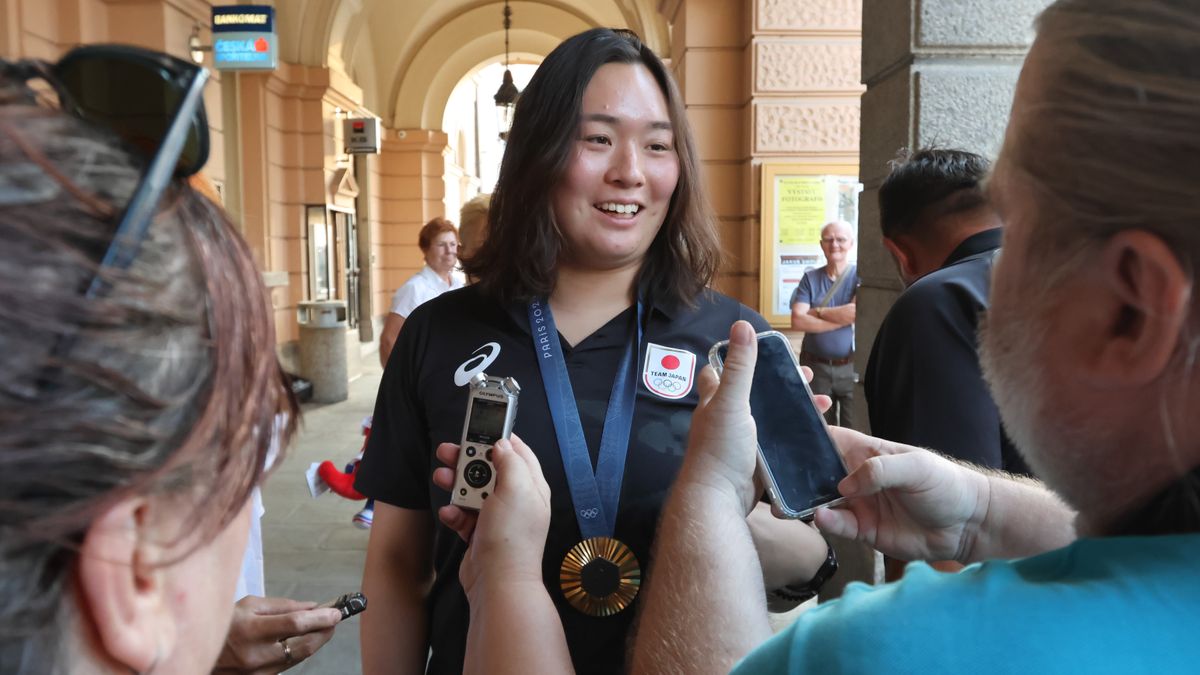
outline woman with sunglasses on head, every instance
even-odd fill
[[[86,47],[54,64],[0,62],[0,289],[0,507],[0,672],[21,674],[73,672],[203,673],[211,671],[227,635],[239,565],[246,545],[251,491],[260,481],[277,414],[296,421],[298,410],[276,358],[274,331],[263,284],[246,245],[221,210],[179,180],[202,167],[208,148],[202,102],[203,70],[164,55],[121,47]],[[39,103],[27,81],[45,78],[59,94],[61,111]],[[279,431],[286,443],[295,422]]]
[[[362,627],[364,673],[458,673],[464,668],[469,619],[475,616],[478,585],[459,573],[467,546],[451,525],[439,525],[433,513],[451,501],[445,485],[430,484],[438,444],[462,439],[470,380],[480,374],[514,378],[521,386],[514,431],[532,450],[548,484],[551,515],[544,550],[530,551],[540,562],[540,582],[556,608],[575,670],[590,673],[621,672],[624,649],[661,504],[679,466],[697,394],[693,385],[711,345],[727,336],[731,323],[746,318],[763,331],[768,324],[752,310],[707,288],[718,266],[719,246],[713,219],[702,192],[697,155],[678,89],[659,58],[628,31],[594,29],[568,39],[546,58],[519,100],[490,210],[488,239],[464,267],[478,283],[443,295],[416,309],[404,325],[381,384],[372,432],[356,487],[378,500],[364,575],[364,591],[373,601]],[[505,626],[470,627],[503,635]],[[517,592],[521,581],[513,578],[507,591]],[[484,671],[504,664],[479,664]]]

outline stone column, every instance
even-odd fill
[[[443,131],[424,129],[386,130],[379,160],[379,226],[377,243],[379,255],[375,270],[376,285],[374,289],[377,311],[388,312],[391,295],[410,277],[421,269],[424,260],[417,241],[420,228],[430,219],[445,215],[445,160],[443,154],[448,144],[447,135]]]
[[[754,234],[754,245],[746,254],[753,262],[754,298],[760,295],[762,275],[773,275],[773,261],[764,260],[760,245],[762,166],[768,162],[813,167],[852,166],[857,163],[859,135],[861,24],[861,0],[810,0],[806,2],[754,0],[751,20],[752,41],[748,58],[752,79],[750,128],[752,165],[746,188],[752,211],[749,229]],[[777,327],[788,334],[798,350],[802,334],[785,325]],[[815,173],[825,173],[829,168],[812,169]]]
[[[753,252],[757,250],[748,188],[750,174],[749,137],[746,131],[750,118],[747,50],[750,38],[748,30],[750,0],[669,0],[660,4],[660,10],[672,26],[670,64],[683,95],[683,101],[696,138],[706,194],[715,213],[726,256],[715,284],[721,290],[753,306],[756,284]]]
[[[888,163],[900,149],[935,144],[995,156],[1002,139],[1017,75],[1032,36],[1032,19],[1049,0],[863,0],[862,81],[868,86],[861,105],[860,179],[865,187],[860,199],[859,274],[863,284],[859,292],[856,331],[858,372],[863,373],[880,323],[903,288],[881,240],[878,217],[878,188],[888,172]],[[878,581],[878,568],[856,566],[837,581],[839,586],[856,579]],[[868,424],[866,401],[860,386],[855,417],[865,431]]]
[[[760,195],[761,167],[764,162],[825,165],[855,163],[858,156],[858,115],[861,0],[810,0],[803,2],[776,0],[662,0],[660,10],[672,27],[671,61],[697,141],[708,196],[718,218],[725,259],[716,286],[752,307],[758,308],[761,269],[760,232]]]
[[[934,144],[969,150],[995,158],[1007,121],[1016,79],[1033,34],[1032,22],[1047,0],[864,0],[863,39],[863,79],[868,89],[862,100],[862,124],[860,176],[865,187],[861,200],[859,269],[862,282],[857,313],[858,368],[862,373],[880,323],[902,288],[893,263],[882,244],[878,221],[877,191],[888,170],[887,162],[902,148]],[[867,423],[865,398],[860,394],[855,418]]]

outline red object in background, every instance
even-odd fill
[[[355,462],[353,470],[348,473],[342,472],[331,461],[325,460],[318,467],[318,475],[330,488],[336,494],[350,500],[363,500],[367,497],[353,488],[355,475],[360,464]]]
[[[269,49],[269,43],[265,38],[261,37],[255,41],[254,46],[256,52],[267,52]]]

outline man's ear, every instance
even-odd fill
[[[896,262],[900,275],[906,284],[910,284],[917,278],[916,259],[915,252],[907,241],[903,239],[894,239],[884,236],[883,244]]]
[[[1137,386],[1148,384],[1163,374],[1179,345],[1182,329],[1190,311],[1193,281],[1162,238],[1144,231],[1132,230],[1116,234],[1107,242],[1098,260],[1100,280],[1108,290],[1107,297],[1101,305],[1106,325],[1097,326],[1103,333],[1103,341],[1092,355],[1094,372],[1114,384]]]
[[[162,569],[165,547],[155,543],[149,524],[149,505],[143,497],[130,497],[119,501],[104,510],[93,522],[86,533],[79,556],[77,574],[80,601],[79,616],[82,631],[94,638],[99,655],[139,672],[145,672],[151,669],[174,634],[174,623],[168,607]]]

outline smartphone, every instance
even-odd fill
[[[332,608],[337,609],[341,612],[343,621],[350,617],[365,611],[367,604],[367,599],[361,592],[355,592],[340,596],[340,597],[325,603],[318,605],[318,608]]]
[[[758,353],[750,395],[751,413],[756,425],[758,448],[757,472],[771,499],[773,515],[780,518],[811,520],[817,507],[834,505],[842,501],[836,486],[848,474],[843,459],[828,431],[824,417],[817,409],[789,340],[776,330],[757,334]],[[713,345],[709,355],[710,364],[720,374],[728,351],[728,340]]]

